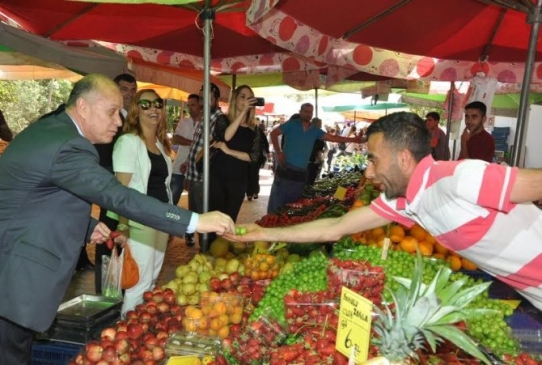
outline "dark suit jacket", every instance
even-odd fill
[[[44,331],[51,325],[61,300],[68,286],[81,249],[81,243],[87,241],[97,222],[90,217],[92,202],[143,224],[177,236],[183,236],[192,213],[172,205],[166,204],[121,185],[113,175],[98,164],[98,155],[93,145],[79,133],[74,123],[66,113],[62,112],[33,123],[16,137],[0,158],[0,316],[32,330]]]

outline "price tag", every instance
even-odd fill
[[[347,189],[341,186],[338,186],[335,193],[334,193],[333,197],[339,200],[344,200],[347,190]]]
[[[387,258],[390,245],[391,242],[389,238],[387,236],[384,240],[382,250],[381,258],[382,260],[386,260]]]
[[[371,318],[372,309],[373,305],[371,301],[343,286],[341,296],[339,319],[339,323],[336,341],[336,349],[347,357],[351,357],[352,349],[355,353],[355,361],[357,364],[365,362],[368,357],[369,346],[370,340]]]

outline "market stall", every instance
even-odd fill
[[[221,237],[213,242],[208,255],[198,254],[189,262],[178,267],[173,280],[144,294],[144,301],[126,314],[126,318],[118,319],[118,298],[78,298],[62,305],[52,329],[44,336],[53,341],[35,345],[35,354],[64,355],[63,363],[84,364],[347,364],[349,356],[357,364],[540,364],[542,319],[541,313],[509,287],[479,270],[470,262],[445,248],[420,226],[407,227],[391,224],[325,244],[294,245],[282,242],[231,243]],[[376,186],[365,180],[358,168],[339,172],[321,180],[305,191],[302,199],[278,211],[261,217],[256,223],[267,227],[284,226],[329,217],[338,217],[353,209],[368,205],[380,194]],[[244,228],[239,225],[237,234],[244,234]]]

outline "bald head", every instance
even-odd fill
[[[67,103],[66,111],[77,124],[87,139],[92,143],[110,143],[122,124],[119,113],[123,105],[122,95],[117,86],[112,80],[103,75],[97,74],[89,74],[74,84]]]

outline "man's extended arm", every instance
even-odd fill
[[[294,242],[301,243],[305,242],[309,243],[316,242],[331,242],[339,240],[341,237],[369,229],[379,227],[390,223],[390,221],[378,215],[369,207],[364,207],[351,211],[340,218],[332,218],[322,219],[292,226],[277,228],[264,228],[254,224],[246,225],[247,229],[247,234],[242,236],[228,235],[226,237],[231,240],[240,241],[255,241],[259,240],[275,242]]]

